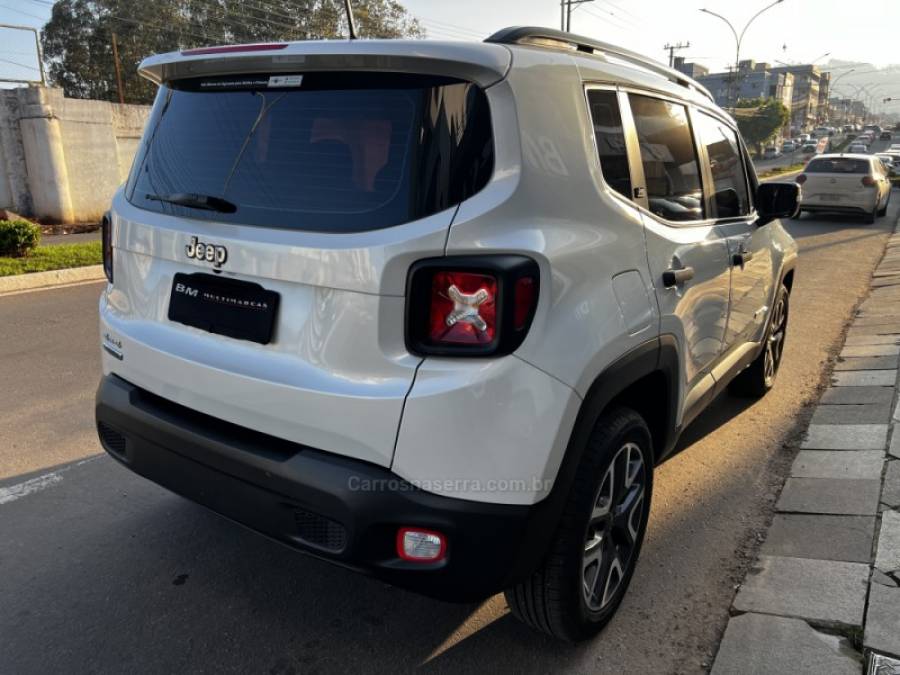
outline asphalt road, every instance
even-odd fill
[[[774,391],[756,404],[723,396],[686,431],[681,452],[658,469],[649,531],[633,583],[617,617],[596,641],[576,646],[559,644],[524,627],[509,616],[502,595],[479,605],[452,605],[429,600],[299,555],[140,479],[101,454],[93,437],[91,400],[98,377],[96,302],[99,284],[0,297],[0,562],[0,673],[218,673],[399,672],[418,667],[437,672],[520,672],[665,673],[705,671],[726,624],[728,605],[766,521],[793,452],[786,449],[808,417],[849,316],[864,291],[900,205],[896,194],[888,216],[872,226],[839,218],[804,219],[787,224],[803,251],[793,293],[786,357]]]

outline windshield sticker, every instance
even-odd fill
[[[298,87],[302,85],[303,75],[279,75],[277,76],[270,76],[268,82],[268,87],[272,88],[275,87]]]

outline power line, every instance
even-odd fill
[[[37,67],[10,60],[4,58],[0,58],[0,62],[6,63],[8,64],[27,69],[37,71],[41,70]]]

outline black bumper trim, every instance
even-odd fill
[[[527,577],[540,562],[548,532],[534,532],[540,523],[543,531],[549,519],[541,506],[502,505],[450,498],[419,490],[385,468],[280,440],[204,415],[160,398],[112,375],[102,378],[96,397],[96,416],[101,442],[109,455],[138,474],[220,514],[302,552],[375,576],[394,585],[446,600],[473,601],[485,598]],[[401,526],[418,526],[442,532],[448,537],[447,557],[439,563],[424,565],[402,561],[395,553],[396,530]],[[343,529],[343,533],[316,523],[325,541],[341,543],[330,549],[309,540],[297,523],[309,523],[309,513]],[[125,439],[111,444],[110,429]]]

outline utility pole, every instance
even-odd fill
[[[119,57],[116,32],[112,32],[112,48],[117,86],[117,91],[120,105],[125,103],[123,86],[121,74],[121,69]]]
[[[670,68],[674,66],[674,52],[689,48],[691,47],[689,40],[688,42],[684,43],[679,42],[675,44],[668,43],[662,48],[669,52],[669,66]]]
[[[569,32],[571,29],[571,15],[573,11],[573,6],[576,7],[587,2],[592,2],[595,0],[561,0],[561,30]]]

